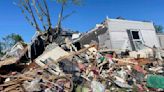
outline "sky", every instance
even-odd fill
[[[94,27],[97,23],[101,23],[106,17],[107,16],[110,18],[115,18],[119,16],[121,16],[128,20],[147,21],[151,21],[155,23],[156,24],[164,26],[164,0],[83,0],[82,4],[81,6],[67,5],[64,12],[64,16],[72,12],[72,10],[76,12],[73,14],[65,20],[63,21],[62,26],[62,27],[67,29],[71,29],[75,31],[85,32],[88,31]],[[17,2],[19,0],[0,0],[0,38],[4,37],[9,34],[13,33],[20,34],[26,42],[30,42],[32,37],[33,36],[35,32],[35,28],[32,27],[25,19],[19,8],[15,5],[14,6],[13,2]],[[60,9],[60,5],[56,3],[51,0],[47,0],[48,5],[50,10],[51,20],[54,26],[56,25],[57,17],[58,19],[58,14]]]

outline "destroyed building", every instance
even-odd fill
[[[58,23],[56,27],[52,27],[50,19],[49,12],[47,7],[46,0],[43,0],[45,11],[43,10],[38,1],[32,0],[33,2],[34,9],[31,9],[31,5],[29,0],[23,0],[21,9],[24,14],[23,6],[29,14],[31,14],[36,26],[32,25],[36,28],[36,34],[32,38],[31,43],[27,44],[25,43],[19,42],[12,47],[3,57],[0,61],[0,92],[153,92],[164,91],[164,65],[163,60],[158,52],[162,51],[151,47],[160,47],[154,28],[153,23],[149,22],[132,21],[120,19],[111,19],[107,18],[103,23],[97,24],[95,28],[85,34],[80,33],[66,30],[61,26],[62,14],[63,9],[61,9],[61,13],[59,15],[59,19]],[[40,20],[43,24],[44,31],[41,30],[35,20],[35,18],[31,11],[34,10],[38,13],[36,4],[37,3],[38,7],[45,15],[47,19],[48,24],[47,29],[42,19],[38,14]],[[121,54],[121,58],[116,52],[115,54],[116,50],[120,51],[128,49],[130,54],[125,56]],[[145,52],[143,50],[140,54],[139,50],[143,49],[147,47],[151,48]],[[149,57],[149,50],[153,51],[153,55],[156,57]],[[62,3],[62,8],[66,4]],[[133,50],[138,50],[138,52],[132,51]],[[27,16],[24,17],[28,20]]]
[[[60,33],[58,33],[57,37],[53,36],[56,34],[51,34],[47,31],[41,34],[36,34],[32,39],[32,43],[27,45],[20,43],[15,44],[8,55],[0,64],[0,91],[5,92],[155,92],[164,91],[164,73],[163,60],[161,59],[158,60],[154,58],[152,59],[148,57],[139,57],[135,58],[130,55],[126,57],[117,57],[117,53],[109,53],[113,50],[109,50],[102,52],[98,47],[103,48],[107,47],[113,49],[121,48],[122,44],[125,40],[129,40],[128,34],[125,30],[119,31],[110,31],[111,27],[108,26],[111,20],[108,19],[104,22],[96,27],[95,29],[80,37],[79,33],[67,32],[61,29]],[[146,40],[145,41],[146,45],[152,46],[154,45],[159,46],[156,39],[153,44]],[[137,33],[139,39],[142,31],[138,29],[138,31],[134,31],[134,33],[131,33],[133,38],[138,38],[132,35]],[[151,26],[151,23],[145,23],[146,27],[142,28],[147,31],[149,26],[153,29],[154,27]],[[134,46],[136,46],[136,43],[143,40],[136,39],[132,39]],[[123,44],[130,47],[133,50],[130,43],[130,45]],[[117,21],[126,21],[124,20],[115,20],[117,24]],[[112,34],[118,37],[108,36]],[[28,64],[23,62],[28,61]],[[128,35],[121,35],[126,33]],[[145,40],[147,36],[144,35]],[[151,36],[154,38],[157,36]],[[79,44],[81,48],[78,48]],[[137,53],[138,55],[143,53]],[[118,45],[115,43],[117,41]]]
[[[81,33],[66,30],[63,28],[51,28],[44,32],[38,32],[33,36],[30,44],[19,42],[12,47],[3,57],[0,62],[0,91],[3,92],[157,92],[164,91],[164,65],[163,60],[159,52],[164,50],[157,48],[162,46],[162,36],[157,37],[153,23],[151,22],[132,21],[120,19],[111,19],[107,18],[105,21],[100,24],[97,24],[95,28],[90,31],[86,33],[81,35]],[[117,51],[126,51],[127,48],[129,50],[128,55],[118,54]],[[154,57],[149,56],[150,53],[154,55]]]
[[[155,46],[156,47],[160,47],[160,46],[156,33],[154,26],[152,22],[132,21],[131,20],[115,19],[114,19],[106,18],[104,22],[100,24],[97,24],[95,28],[85,34],[80,40],[81,43],[84,44],[88,44],[92,42],[93,41],[95,41],[99,43],[100,48],[105,48],[115,50],[123,50],[123,51],[127,49],[132,51],[137,50],[141,50],[145,48],[146,47],[151,47]]]

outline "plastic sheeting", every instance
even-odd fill
[[[153,88],[160,88],[164,89],[164,76],[158,75],[148,75],[147,80],[147,86]]]

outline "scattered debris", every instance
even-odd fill
[[[100,49],[98,44],[95,42],[88,44],[83,45],[79,44],[77,45],[78,40],[72,40],[66,37],[62,42],[58,43],[54,42],[48,43],[47,42],[45,46],[41,46],[47,41],[45,41],[44,36],[40,35],[39,39],[43,39],[38,41],[38,35],[33,41],[31,45],[22,47],[20,51],[15,44],[14,51],[10,51],[18,54],[8,54],[0,63],[0,91],[5,92],[66,92],[126,92],[136,92],[159,91],[164,91],[164,64],[162,60],[152,56],[154,51],[151,49],[147,49],[140,51],[134,52],[136,51],[128,51],[121,54],[121,58],[114,50],[106,49]],[[78,37],[76,34],[74,38]],[[37,50],[43,50],[40,52]]]

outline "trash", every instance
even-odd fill
[[[144,76],[145,78],[144,74],[135,70],[132,70],[132,77],[133,75],[135,79],[138,84],[141,84],[144,80]]]
[[[81,72],[80,71],[79,67],[78,67],[72,62],[66,59],[59,62],[59,64],[60,68],[64,71],[63,72],[67,73],[71,73],[72,74],[77,72]]]
[[[52,41],[52,43],[47,42],[44,48],[41,48],[41,52],[37,50],[35,45],[43,47],[41,44],[36,43],[38,40],[35,39],[33,45],[30,45],[31,49],[27,48],[21,49],[23,50],[21,54],[19,52],[21,58],[14,57],[8,57],[1,61],[0,62],[0,91],[5,92],[11,91],[20,92],[32,92],[36,91],[51,92],[116,92],[114,91],[121,92],[135,92],[140,91],[138,92],[152,91],[152,89],[156,91],[164,91],[164,82],[163,84],[164,76],[163,78],[164,73],[163,62],[158,60],[156,61],[155,57],[153,58],[148,54],[152,54],[150,49],[141,50],[137,52],[129,51],[122,53],[122,55],[118,54],[113,50],[107,49],[100,49],[99,46],[100,44],[94,43],[96,44],[87,44],[82,47],[80,41],[77,48],[74,44],[78,41],[72,41],[69,37],[64,37],[62,41],[58,43]],[[40,34],[41,42],[38,43],[44,43],[44,35],[43,38]],[[76,40],[78,40],[77,36],[75,35]],[[28,62],[28,64],[23,62],[26,61]],[[24,59],[27,54],[26,60]],[[155,73],[157,75],[151,75]],[[28,54],[31,53],[31,55]]]
[[[117,72],[118,76],[119,76],[125,80],[126,78],[127,73],[126,72],[123,67],[122,69],[121,67],[121,70]]]
[[[141,66],[135,65],[133,68],[137,71],[142,73],[145,74],[146,74],[146,72]]]
[[[44,64],[51,63],[56,63],[57,61],[56,60],[63,56],[68,55],[68,52],[64,51],[63,49],[58,46],[54,47],[53,48],[53,49],[49,51],[45,52],[34,61],[39,65],[43,67],[46,65]]]
[[[164,89],[164,76],[158,75],[148,75],[146,81],[147,86],[153,88],[159,88]]]
[[[84,86],[79,86],[77,87],[75,92],[90,92],[90,89]]]
[[[162,71],[163,67],[153,67],[148,69],[150,70],[148,71],[158,72],[159,73],[163,73],[164,71]]]
[[[113,82],[120,87],[125,88],[131,88],[133,87],[127,84],[116,80],[116,81]]]
[[[24,87],[27,92],[41,91],[41,88],[39,83],[40,79],[36,79],[30,82],[26,81],[23,83],[23,85]]]
[[[95,81],[92,81],[91,83],[91,87],[93,92],[105,92],[105,86],[99,82]]]

